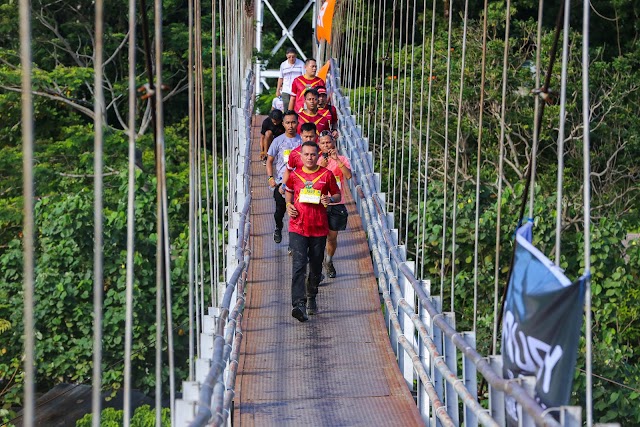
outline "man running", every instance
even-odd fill
[[[267,152],[274,138],[284,134],[285,130],[282,124],[283,120],[283,113],[279,110],[272,110],[262,124],[261,130],[260,147],[261,150],[260,155],[263,165],[266,165],[267,156]]]
[[[316,130],[318,134],[325,130],[330,130],[330,115],[328,118],[326,114],[321,114],[318,109],[318,90],[311,88],[304,91],[305,107],[299,114],[298,133],[301,133],[301,126],[306,123],[314,123],[316,126]]]
[[[347,225],[348,213],[343,201],[331,203],[327,208],[327,212],[329,227],[326,246],[326,255],[323,264],[325,272],[329,278],[336,278],[336,271],[333,263],[333,259],[337,246],[338,231],[345,230]],[[318,161],[318,165],[325,167],[331,171],[335,176],[338,187],[342,190],[342,184],[352,176],[350,163],[347,157],[338,154],[333,136],[327,130],[319,136],[319,146],[323,154]]]
[[[333,173],[324,167],[317,165],[319,149],[315,142],[305,142],[301,147],[302,168],[292,171],[287,182],[286,199],[286,209],[290,217],[289,226],[289,245],[293,252],[292,269],[292,316],[301,322],[308,320],[307,309],[309,314],[314,314],[318,311],[316,298],[321,277],[322,265],[327,235],[329,231],[326,207],[330,203],[337,203],[342,199]],[[309,267],[309,272],[307,277],[307,263]]]
[[[298,77],[293,81],[290,102],[289,100],[288,108],[298,113],[304,108],[304,99],[303,95],[305,90],[314,87],[325,86],[324,80],[316,76],[317,68],[317,64],[314,58],[308,58],[305,63],[305,73],[301,76]]]
[[[338,137],[338,117],[336,108],[331,104],[329,103],[327,91],[325,87],[317,87],[318,95],[318,107],[319,113],[325,116],[329,119],[330,124],[330,128],[332,131],[332,135],[334,139]]]
[[[286,211],[285,198],[279,190],[282,183],[283,174],[286,169],[286,165],[289,155],[293,149],[301,145],[302,141],[296,130],[298,121],[296,112],[288,111],[284,113],[283,124],[285,130],[284,134],[274,139],[268,150],[268,154],[266,166],[269,187],[273,190],[273,195],[276,205],[276,209],[274,214],[275,226],[273,237],[275,243],[280,243],[282,239],[283,218]]]

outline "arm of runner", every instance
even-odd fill
[[[349,162],[346,157],[337,155],[337,150],[333,148],[332,152],[332,156],[335,155],[334,160],[336,160],[339,168],[342,173],[344,178],[347,180],[351,179],[352,175]]]
[[[275,158],[271,155],[268,155],[267,160],[266,169],[268,177],[268,185],[272,188],[276,186],[276,182],[274,177],[273,174],[273,163]]]

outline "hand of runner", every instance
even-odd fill
[[[291,218],[295,218],[298,216],[298,212],[295,207],[292,203],[288,203],[287,206],[287,212]]]

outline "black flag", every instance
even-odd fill
[[[563,274],[562,270],[531,244],[533,224],[529,222],[518,229],[516,236],[516,249],[514,266],[505,303],[502,338],[503,375],[507,380],[521,376],[536,376],[536,399],[544,408],[561,406],[569,403],[581,326],[585,285],[585,276],[573,283]],[[505,395],[505,405],[508,425],[518,425],[518,405],[514,398]]]

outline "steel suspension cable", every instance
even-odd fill
[[[480,183],[481,175],[480,175],[482,148],[483,125],[484,99],[486,71],[487,30],[488,0],[485,0],[483,12],[483,35],[482,48],[481,71],[480,97],[479,106],[479,122],[477,142],[477,149],[475,203],[475,221],[474,244],[474,280],[473,303],[473,331],[476,332],[477,324],[478,286],[478,268],[479,246],[479,230],[480,192]]]
[[[390,86],[390,113],[388,118],[389,122],[388,129],[389,127],[389,135],[388,142],[389,146],[387,164],[387,189],[386,208],[387,212],[391,211],[395,208],[391,200],[393,196],[391,183],[392,153],[391,144],[394,139],[392,122],[394,105],[398,108],[397,102],[394,102],[394,77],[395,69],[394,71],[395,49],[395,34],[396,12],[396,0],[394,0],[393,5],[392,31],[390,42],[391,46],[390,69],[391,73]]]
[[[427,210],[428,184],[429,150],[430,146],[431,131],[430,126],[431,122],[432,88],[434,78],[433,71],[434,47],[436,16],[436,1],[432,0],[432,14],[431,31],[428,93],[427,98],[427,116],[425,142],[424,179],[423,202],[423,207],[425,214]],[[425,252],[426,218],[424,214],[425,218],[422,223],[420,248],[422,248],[421,252],[420,267],[420,277],[424,277],[424,267],[425,263],[424,256]],[[424,61],[425,49],[423,40],[422,55],[423,60],[422,69],[420,111],[420,128],[419,135],[422,135],[423,114],[422,116],[424,96]],[[426,19],[423,19],[423,34],[426,34]],[[423,9],[426,16],[426,0],[424,0],[424,5]],[[419,214],[418,221],[424,216]],[[418,229],[420,229],[420,222],[418,222]],[[420,194],[420,187],[417,192]]]
[[[404,49],[399,49],[399,57],[403,56],[403,76],[402,83],[403,87],[402,106],[403,112],[406,111],[407,81],[407,68],[406,51],[408,47],[409,19],[409,0],[406,0],[405,29],[404,28],[405,38]],[[401,153],[400,168],[400,177],[399,181],[400,187],[398,192],[399,196],[398,204],[400,213],[402,213],[403,199],[403,194],[405,154],[405,145],[406,140],[405,121],[403,116],[402,121],[402,126],[400,130]],[[403,244],[407,244],[406,233],[406,224],[402,215],[399,215],[398,225],[399,235],[398,239],[400,244],[401,238]],[[409,120],[408,130],[410,135],[412,126],[411,120]],[[401,125],[399,116],[396,125],[396,130]],[[411,116],[411,106],[409,110],[410,118]],[[401,233],[404,227],[405,233]],[[409,103],[412,107],[412,102]],[[400,78],[398,82],[400,85]],[[396,111],[399,112],[400,108]],[[411,161],[409,157],[409,162]]]
[[[193,66],[193,0],[188,0],[188,34],[189,38],[188,45],[188,110],[189,132],[189,215],[188,226],[189,230],[188,251],[188,302],[189,306],[188,310],[189,322],[189,380],[192,381],[195,377],[195,371],[194,364],[195,354],[199,354],[199,342],[198,335],[193,333],[196,327],[195,320],[195,259],[195,185],[194,171],[195,167],[194,114],[193,97],[194,89],[193,74],[192,75]],[[195,351],[197,345],[198,350]]]
[[[529,188],[529,212],[528,216],[532,221],[534,217],[535,189],[536,170],[537,160],[537,151],[538,147],[542,113],[541,109],[540,100],[537,95],[534,100],[534,132],[531,151],[530,172],[529,179],[530,183]],[[536,84],[536,88],[540,88],[541,53],[542,33],[542,24],[544,5],[544,0],[539,0],[538,20],[536,46],[536,73],[535,78]]]
[[[229,105],[227,88],[228,82],[228,73],[229,69],[226,57],[222,55],[224,50],[228,52],[226,38],[227,30],[227,8],[223,8],[223,4],[222,0],[218,0],[218,5],[221,17],[220,34],[220,62],[222,69],[220,74],[221,82],[221,102],[223,110],[221,136],[222,134],[221,149],[222,160],[221,167],[222,171],[221,175],[222,183],[221,205],[220,219],[223,230],[226,229],[227,219],[226,207],[227,205],[226,183],[226,176],[227,160],[226,156],[227,150],[228,133]],[[222,254],[226,254],[226,239],[221,238]],[[227,257],[223,256],[223,275],[227,265]]]
[[[384,9],[382,5],[382,0],[377,1],[378,8],[376,32],[377,38],[375,53],[375,59],[372,53],[372,65],[374,60],[376,64],[375,77],[371,80],[375,97],[372,104],[370,99],[370,105],[373,105],[373,109],[369,113],[369,117],[373,116],[374,125],[372,137],[370,134],[370,136],[372,151],[373,170],[376,170],[375,164],[376,160],[376,152],[378,145],[379,125],[381,124],[377,121],[378,113],[378,107],[380,87],[380,69],[382,61],[380,48],[381,44],[381,25],[384,14]],[[374,16],[376,16],[375,9],[374,7]]]
[[[365,6],[366,10],[366,13],[362,13],[360,47],[360,70],[358,74],[358,89],[360,93],[359,100],[359,106],[361,121],[362,124],[366,123],[365,111],[368,106],[367,102],[365,102],[365,93],[364,74],[370,68],[366,67],[368,61],[369,51],[367,48],[369,22],[369,18],[371,10],[371,6],[368,1]],[[368,134],[368,127],[366,131]]]
[[[135,234],[135,199],[136,179],[135,163],[136,123],[136,6],[135,0],[129,0],[129,21],[128,72],[128,140],[129,144],[128,159],[128,191],[127,214],[127,247],[126,270],[126,284],[125,333],[124,376],[123,421],[124,427],[129,427],[131,416],[131,395],[133,315],[134,266]]]
[[[561,248],[562,214],[563,184],[564,162],[564,147],[565,131],[566,109],[566,91],[568,66],[570,27],[569,18],[570,0],[564,0],[564,9],[568,13],[564,13],[563,26],[562,68],[561,75],[560,104],[559,126],[557,144],[557,167],[556,214],[556,224],[555,255],[554,260],[556,265],[560,266]]]
[[[202,152],[201,150],[203,138],[203,121],[200,97],[202,90],[202,79],[201,58],[202,54],[201,43],[201,25],[200,2],[195,2],[194,8],[195,34],[194,40],[195,54],[195,61],[194,65],[195,81],[194,105],[195,111],[195,157],[196,161],[194,178],[196,183],[196,229],[198,241],[196,262],[199,267],[195,270],[198,274],[198,279],[196,285],[199,291],[196,295],[196,299],[199,303],[197,312],[198,314],[196,326],[197,324],[202,331],[205,311],[204,306],[204,269],[203,246],[202,191]],[[197,335],[199,338],[200,334],[198,331]]]
[[[511,0],[506,0],[504,45],[503,54],[502,86],[501,99],[500,123],[499,152],[497,183],[498,186],[497,195],[496,239],[495,250],[494,275],[494,300],[493,323],[492,346],[492,355],[497,354],[497,340],[499,320],[499,284],[500,262],[501,234],[502,191],[503,179],[505,131],[506,125],[505,121],[506,113],[506,95],[508,75],[508,63],[510,39],[510,24]]]
[[[217,30],[218,13],[216,0],[211,0],[212,15],[211,19],[212,39],[212,50],[211,54],[212,68],[212,114],[211,118],[212,128],[212,181],[213,203],[213,213],[215,228],[213,237],[215,251],[214,262],[212,266],[215,282],[212,291],[212,300],[215,307],[219,307],[217,285],[220,278],[220,243],[218,238],[221,222],[219,217],[218,202],[218,161],[217,152],[218,148],[217,121],[218,114],[217,107],[217,49],[218,49],[216,36]]]
[[[451,295],[450,310],[454,313],[455,303],[455,279],[456,271],[455,267],[456,255],[456,237],[457,215],[458,176],[459,172],[459,160],[461,147],[460,146],[462,137],[461,133],[462,109],[464,82],[464,77],[466,53],[466,46],[468,22],[468,0],[465,0],[465,6],[463,20],[463,34],[461,58],[461,64],[458,105],[456,135],[456,152],[454,168],[453,196],[452,201],[452,226],[451,259]]]
[[[104,290],[103,275],[103,143],[104,135],[103,131],[105,110],[104,105],[103,78],[103,38],[104,34],[103,27],[103,17],[104,5],[103,0],[95,0],[95,22],[94,83],[94,204],[94,259],[93,272],[94,276],[93,297],[93,332],[94,336],[93,347],[92,392],[92,426],[100,427],[101,409],[102,362],[103,294]]]
[[[356,11],[355,1],[349,3],[349,20],[350,26],[348,34],[349,35],[348,40],[349,42],[347,46],[348,52],[346,64],[347,64],[347,75],[346,82],[349,88],[353,90],[354,86],[353,79],[353,74],[355,51],[355,35],[356,31],[355,20]]]
[[[367,69],[369,73],[367,81],[367,101],[365,104],[366,128],[366,133],[368,141],[370,142],[375,139],[375,129],[372,129],[371,125],[372,117],[372,112],[375,107],[374,106],[373,93],[378,91],[371,90],[372,83],[377,81],[372,78],[373,74],[375,52],[370,46],[367,50]],[[372,9],[372,19],[367,18],[367,22],[373,24],[372,20],[376,15],[376,8],[377,2],[373,1],[372,5],[369,9],[370,13]],[[371,30],[368,38],[366,39],[373,41],[377,29],[371,24]],[[379,13],[378,18],[379,20]]]
[[[385,95],[386,81],[385,83],[386,63],[389,57],[388,50],[385,50],[386,30],[386,18],[387,0],[383,0],[383,8],[384,12],[381,12],[383,21],[382,28],[382,34],[381,38],[383,42],[379,44],[379,49],[382,49],[381,70],[379,83],[381,88],[381,96],[380,116],[377,122],[379,127],[380,141],[379,149],[378,170],[382,171],[383,163],[384,141],[384,121]],[[382,183],[380,183],[380,190],[382,190]]]
[[[35,339],[34,296],[35,255],[34,244],[35,240],[34,223],[34,178],[33,163],[34,139],[32,69],[31,31],[30,2],[26,0],[19,0],[21,84],[21,125],[23,168],[23,279],[24,362],[23,425],[29,426],[34,424],[35,414]]]
[[[164,130],[162,62],[163,47],[162,32],[162,0],[155,0],[154,27],[155,31],[155,58],[156,80],[155,91],[157,138],[158,167],[159,177],[158,183],[159,203],[159,225],[162,231],[157,235],[163,237],[159,242],[163,247],[160,251],[160,260],[162,264],[160,271],[164,274],[165,296],[165,306],[167,325],[167,349],[169,365],[170,399],[170,408],[173,420],[175,416],[175,373],[172,304],[170,268],[170,253],[167,198]],[[156,412],[156,417],[160,413]]]
[[[411,69],[409,83],[410,81],[409,110],[409,135],[408,160],[409,162],[407,174],[407,182],[406,205],[405,209],[406,213],[405,220],[405,235],[404,242],[408,248],[409,242],[409,231],[411,184],[411,178],[414,174],[412,172],[413,155],[412,151],[413,145],[413,103],[414,87],[413,83],[414,75],[414,65],[413,67],[415,56],[414,57],[415,35],[415,30],[412,30],[411,49]],[[413,0],[413,13],[412,17],[414,24],[416,21],[417,14],[416,9],[416,0]],[[405,80],[406,78],[406,67],[405,69]],[[417,251],[415,257],[417,262]],[[418,172],[420,169],[418,165]]]
[[[396,190],[398,162],[398,142],[399,138],[402,145],[402,139],[399,135],[398,129],[399,125],[399,118],[400,104],[398,100],[400,92],[400,87],[401,81],[400,77],[402,49],[402,41],[404,29],[402,24],[403,20],[403,2],[400,0],[399,17],[398,22],[400,30],[398,40],[398,45],[397,70],[395,70],[394,80],[391,81],[396,83],[396,97],[392,105],[395,105],[395,115],[393,119],[393,137],[392,137],[394,148],[389,154],[389,170],[391,174],[391,154],[393,154],[393,176],[390,182],[391,209],[395,216],[395,213],[397,208],[396,201]]]
[[[590,15],[589,0],[584,0],[583,5],[583,34],[582,57],[582,85],[583,145],[583,189],[584,249],[584,276],[586,276],[585,305],[585,316],[586,368],[586,409],[587,427],[591,427],[593,423],[592,364],[592,316],[591,283],[590,269],[591,265],[590,206],[591,189],[590,184],[590,109],[589,86],[589,21]]]
[[[355,30],[354,44],[355,52],[353,81],[354,89],[353,87],[354,99],[354,110],[356,117],[359,117],[359,122],[362,123],[361,108],[362,104],[361,97],[361,89],[360,78],[362,71],[363,38],[363,30],[365,13],[362,9],[359,14],[359,23]],[[361,7],[366,7],[362,3]]]
[[[451,65],[451,51],[452,23],[452,6],[453,2],[449,0],[448,23],[447,58],[446,71],[445,101],[444,136],[443,171],[443,203],[442,226],[441,264],[440,273],[440,298],[444,304],[445,257],[446,259],[446,246],[447,208],[448,186],[449,138],[449,121],[450,99]]]

